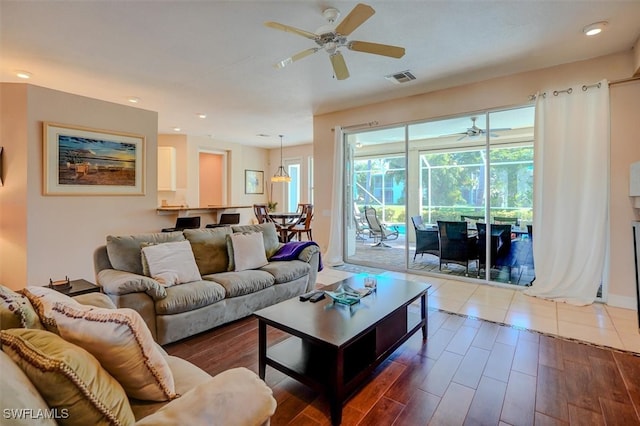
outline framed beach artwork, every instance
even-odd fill
[[[142,135],[94,129],[48,122],[43,122],[43,194],[51,195],[144,195],[145,147],[145,139]]]
[[[264,194],[264,172],[255,170],[245,170],[245,194]]]

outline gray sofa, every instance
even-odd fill
[[[281,247],[275,227],[271,222],[266,224],[200,229],[187,229],[183,231],[123,236],[108,236],[106,245],[97,248],[94,254],[94,265],[97,283],[118,307],[129,307],[140,313],[158,343],[167,344],[250,315],[256,310],[302,294],[314,288],[320,261],[320,252],[316,244],[304,248],[294,260],[270,261],[266,265],[256,269],[233,271],[234,255],[228,236],[232,233],[262,232],[266,258],[270,259]],[[141,248],[145,246],[186,240],[190,243],[194,258],[202,279],[166,287],[144,273]]]

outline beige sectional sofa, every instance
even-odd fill
[[[306,245],[294,259],[279,261],[271,260],[281,247],[275,227],[271,222],[267,224],[185,230],[177,232],[116,236],[108,236],[106,244],[94,252],[94,264],[97,283],[118,307],[129,307],[140,313],[156,341],[161,344],[173,342],[231,321],[251,315],[254,311],[307,292],[314,288],[320,263],[320,254],[317,245]],[[173,251],[159,253],[156,257],[162,260],[160,265],[144,264],[152,258],[151,251],[165,250],[169,247],[178,249],[183,253],[172,263]],[[198,271],[184,258],[191,254],[183,252],[186,240]],[[174,285],[162,285],[164,279],[180,282]],[[259,262],[257,248],[263,252],[264,260]],[[256,232],[263,236],[256,245]],[[184,282],[175,278],[181,275]]]
[[[139,425],[268,425],[277,405],[271,390],[255,373],[245,368],[229,369],[213,377],[196,366],[182,359],[167,354],[153,339],[136,312],[117,308],[105,294],[95,293],[70,298],[45,287],[27,287],[18,294],[0,285],[0,391],[1,425]],[[141,399],[160,383],[168,384],[170,391],[166,397]],[[99,344],[108,345],[111,353],[100,354]],[[115,363],[116,354],[120,354],[121,364]],[[84,331],[83,343],[76,341]]]

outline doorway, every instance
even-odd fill
[[[206,152],[199,152],[199,205],[204,207],[209,206],[218,206],[227,204],[226,177],[226,153]]]

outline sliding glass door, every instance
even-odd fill
[[[531,107],[488,113],[489,129],[497,129],[488,133],[489,146],[487,159],[488,167],[489,208],[487,222],[491,224],[486,239],[479,242],[486,242],[485,247],[479,247],[479,262],[489,280],[524,285],[530,284],[534,278],[532,244],[533,194],[533,131],[534,109]]]
[[[384,268],[389,267],[393,269],[405,268],[406,264],[406,172],[405,143],[405,126],[347,134],[345,140],[346,198],[348,205],[345,209],[347,224],[345,258],[348,262]]]
[[[456,275],[522,285],[528,284],[534,276],[531,242],[533,175],[533,106],[409,124],[392,128],[346,134],[345,168],[348,184],[346,202],[348,206],[348,235],[345,253],[348,262],[401,270],[405,269],[452,276]]]

